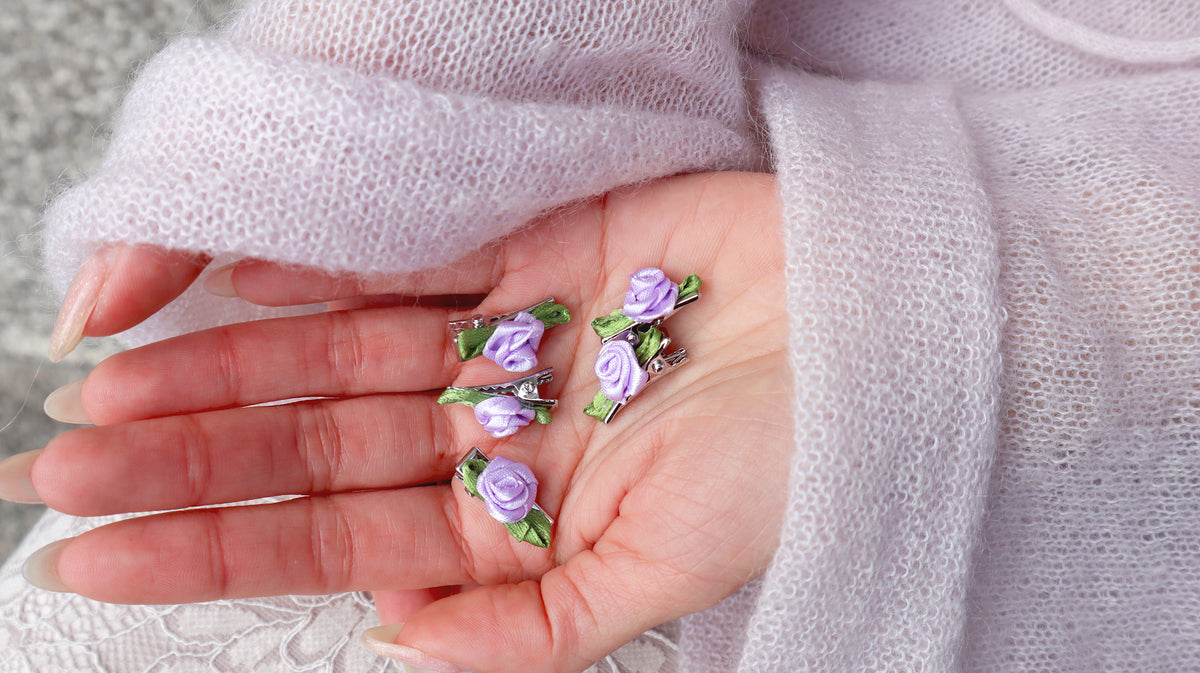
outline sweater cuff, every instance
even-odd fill
[[[885,660],[896,670],[951,670],[960,643],[966,586],[996,434],[1001,319],[996,238],[992,218],[955,101],[946,89],[837,81],[768,69],[760,74],[760,97],[783,199],[796,400],[796,451],[791,476],[791,497],[777,556],[762,580],[741,648],[695,664],[695,670],[729,669],[739,661],[741,671],[793,670],[799,661],[809,670],[875,670]],[[705,619],[731,619],[717,610]]]
[[[270,52],[226,37],[181,39],[150,61],[127,96],[110,147],[98,172],[63,194],[45,213],[45,243],[48,271],[62,289],[86,255],[104,242],[144,243],[232,258],[249,257],[355,273],[399,273],[444,264],[520,226],[545,211],[619,186],[677,172],[743,167],[755,161],[758,149],[747,132],[732,129],[720,120],[617,106],[526,102],[436,90],[387,74],[365,74],[349,67]],[[195,327],[188,316],[211,316],[215,309],[191,291],[154,323],[176,323],[155,336]]]

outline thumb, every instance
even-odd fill
[[[467,587],[450,586],[423,589],[401,590],[384,590],[372,592],[373,601],[380,620],[383,624],[407,622],[411,616],[421,609],[437,600],[463,591]]]
[[[556,673],[583,670],[648,629],[704,605],[691,607],[683,597],[696,594],[685,590],[678,573],[661,573],[652,565],[631,552],[601,554],[586,550],[536,581],[481,587],[436,601],[414,614],[406,624],[380,627],[364,634],[364,642],[376,653],[435,671],[476,671],[480,673]]]

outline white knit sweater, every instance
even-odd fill
[[[218,35],[179,41],[149,64],[128,96],[108,158],[96,174],[58,199],[46,217],[47,265],[61,287],[98,242],[124,240],[359,271],[399,271],[442,262],[519,226],[540,211],[623,184],[681,171],[770,166],[778,175],[785,208],[790,313],[794,318],[797,447],[782,545],[766,575],[715,608],[682,620],[678,654],[649,637],[609,662],[642,671],[1123,671],[1200,669],[1200,281],[1200,12],[1191,3],[1111,0],[816,1],[510,0],[481,13],[472,2],[313,3],[260,0]],[[344,636],[370,609],[352,597],[282,599],[167,608],[116,608],[26,589],[14,575],[18,560],[42,542],[85,525],[51,514],[0,577],[0,642],[21,642],[27,654],[0,658],[0,671],[52,670],[79,661],[78,670],[148,671],[164,657],[201,657],[226,637],[180,627],[182,614],[233,631],[234,615],[254,615],[249,644],[208,661],[226,671],[257,656],[265,670],[368,670]],[[141,340],[249,316],[191,292],[132,339]],[[82,639],[35,627],[43,617],[61,625],[84,613],[91,619]]]

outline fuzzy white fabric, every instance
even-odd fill
[[[796,389],[797,447],[783,541],[769,572],[722,604],[683,620],[677,667],[685,671],[1200,670],[1200,387],[1200,69],[1200,8],[1180,1],[962,0],[712,3],[514,0],[481,14],[468,2],[412,3],[385,12],[371,4],[256,1],[220,35],[180,42],[149,65],[130,95],[108,160],[95,177],[66,193],[47,214],[48,264],[61,287],[83,255],[102,240],[142,241],[338,268],[400,270],[439,262],[514,228],[539,211],[622,184],[678,171],[756,166],[760,131],[784,198]],[[130,610],[16,587],[16,564],[37,543],[85,526],[53,514],[0,576],[0,624],[0,670],[150,670],[166,657],[195,662],[177,636],[124,641],[144,664],[115,667],[61,626],[80,613],[106,626],[129,618]],[[265,670],[290,670],[279,629],[263,628],[214,668],[253,660]],[[223,319],[189,297],[140,336],[146,338]],[[327,605],[296,629],[314,642],[331,642]],[[642,670],[671,670],[677,663],[669,647],[648,659]],[[345,671],[346,659],[307,660],[304,666]],[[234,602],[209,606],[213,614],[244,609]],[[48,615],[55,629],[34,626],[33,615]]]
[[[786,207],[790,313],[793,317],[797,444],[792,471],[792,495],[781,546],[750,611],[744,641],[694,638],[684,640],[685,671],[776,671],[951,670],[966,613],[966,582],[996,436],[999,323],[996,237],[987,198],[979,183],[955,99],[942,87],[855,85],[810,76],[770,71],[760,87]],[[685,639],[696,622],[707,622],[705,632],[735,636],[747,609],[734,603],[685,620]]]
[[[263,2],[255,2],[220,36],[179,40],[147,64],[124,103],[110,149],[96,174],[58,198],[45,215],[46,264],[52,276],[63,280],[102,241],[153,242],[168,247],[365,273],[400,272],[442,264],[520,226],[543,211],[629,183],[685,171],[752,168],[760,155],[748,118],[734,28],[746,2],[494,3],[481,13],[476,3]],[[207,296],[197,288],[129,337],[135,342],[264,314]]]

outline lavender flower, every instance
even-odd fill
[[[527,311],[516,314],[511,320],[501,322],[496,325],[495,330],[483,348],[483,355],[492,360],[509,372],[523,372],[532,369],[537,363],[536,352],[545,330],[544,324]]]
[[[536,412],[522,405],[516,398],[507,396],[497,396],[488,398],[477,403],[474,408],[475,417],[483,426],[486,431],[496,438],[502,438],[514,434],[521,428],[528,424],[535,418]]]
[[[630,277],[630,286],[627,292],[622,312],[626,317],[638,322],[650,322],[668,315],[675,307],[679,290],[678,285],[667,278],[662,270],[654,267],[647,267],[634,272]]]
[[[601,350],[595,365],[595,372],[600,381],[602,393],[610,400],[617,402],[623,402],[640,390],[648,380],[648,374],[641,368],[634,349],[628,342],[620,340],[608,341]]]
[[[504,523],[515,523],[525,518],[533,508],[537,492],[538,482],[527,465],[500,457],[492,459],[480,475],[476,483],[476,488],[492,517]]]

